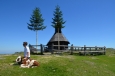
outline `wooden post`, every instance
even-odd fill
[[[65,45],[63,50],[67,50],[65,48]]]
[[[51,54],[55,53],[53,51],[53,44],[52,42],[51,49]]]
[[[84,45],[84,55],[86,55],[86,45]]]
[[[43,46],[44,45],[40,44],[41,48],[41,55],[43,55]]]
[[[81,46],[81,50],[82,52],[82,48]]]
[[[97,46],[95,46],[95,50],[96,52],[92,55],[98,55],[97,48]]]
[[[106,53],[106,47],[104,45],[104,56]]]
[[[91,52],[91,48],[90,46],[90,50]]]
[[[95,46],[95,51],[97,51],[97,46]]]
[[[71,46],[71,54],[69,55],[73,55],[73,43]]]

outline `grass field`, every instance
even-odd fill
[[[31,55],[32,60],[33,59],[36,59],[39,63],[40,61],[40,65],[39,67],[31,68],[20,68],[20,66],[18,65],[10,65],[10,63],[14,63],[13,62],[16,58],[16,57],[20,55],[0,55],[0,76],[115,76],[115,55],[114,51],[108,50],[107,51],[106,55],[92,56],[80,56],[75,54],[73,55],[64,55],[66,54],[58,55]]]

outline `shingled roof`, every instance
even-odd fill
[[[70,43],[62,33],[55,33],[52,37],[48,43],[51,42],[53,42],[58,41],[58,34],[59,36],[59,41],[63,41]]]

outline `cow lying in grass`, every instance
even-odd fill
[[[23,57],[19,56],[18,56],[16,60],[16,61],[20,66],[22,68],[31,68],[32,67],[33,68],[35,66],[39,66],[39,63],[35,60],[31,59],[27,59]]]

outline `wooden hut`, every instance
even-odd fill
[[[60,47],[59,45],[60,49],[60,50],[64,50],[69,47],[67,47],[69,45],[67,44],[71,44],[70,43],[62,33],[60,28],[58,33],[58,29],[56,27],[55,29],[55,33],[54,34],[47,44],[49,50],[50,48],[51,50],[52,44],[54,45],[58,45],[58,39],[59,41],[60,44],[59,43]],[[54,46],[53,49],[58,49],[58,46]],[[65,47],[60,45],[65,45],[67,46]]]

